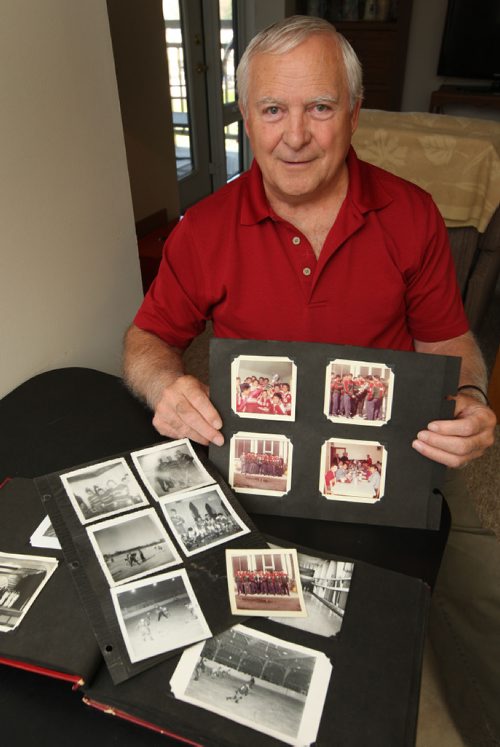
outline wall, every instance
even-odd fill
[[[161,0],[143,2],[135,0],[107,0],[110,25],[120,98],[120,102],[135,218],[136,223],[166,208],[169,220],[179,214],[179,199],[177,186],[174,142],[171,136],[172,118],[170,102],[164,23]],[[173,182],[169,177],[170,173],[174,175]]]
[[[85,366],[118,373],[122,335],[142,297],[132,207],[105,0],[22,0],[3,0],[0,30],[0,87],[2,97],[0,124],[1,164],[0,203],[2,232],[0,260],[0,397],[37,372],[64,366]]]

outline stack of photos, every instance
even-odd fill
[[[383,497],[387,462],[387,450],[376,440],[355,439],[355,426],[383,426],[390,421],[394,387],[394,374],[389,367],[381,363],[335,359],[327,364],[324,380],[324,405],[323,414],[330,423],[353,426],[353,438],[331,438],[323,443],[317,461],[319,491],[325,500],[376,503]],[[269,356],[240,356],[231,362],[231,407],[236,417],[245,418],[300,422],[300,412],[296,412],[297,380],[297,366],[289,358]],[[229,462],[229,483],[234,490],[241,493],[284,497],[292,488],[293,442],[285,433],[264,433],[253,430],[237,432],[231,436]]]
[[[211,633],[184,566],[185,558],[228,542],[250,531],[201,462],[187,439],[152,446],[130,454],[136,476],[123,456],[61,474],[61,481],[75,513],[85,530],[108,587],[113,606],[129,659],[133,663],[186,646],[210,637]]]
[[[237,625],[204,643],[193,646],[184,651],[169,684],[176,698],[213,712],[291,745],[310,745],[316,740],[332,669],[331,662],[322,652],[282,640],[242,625]]]
[[[39,547],[60,550],[61,547],[49,517],[47,515],[30,537],[30,544],[34,547]]]
[[[26,555],[22,555],[0,552],[0,632],[9,632],[18,627],[39,594],[57,567],[58,562],[55,558]]]

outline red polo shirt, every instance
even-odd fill
[[[429,342],[454,338],[469,329],[459,293],[445,225],[430,195],[414,185],[358,159],[352,148],[348,154],[349,191],[318,259],[304,234],[272,211],[265,195],[260,171],[255,161],[249,171],[188,210],[165,244],[161,267],[134,321],[138,327],[153,333],[175,347],[184,348],[203,330],[207,319],[212,319],[216,337],[323,342],[405,350],[413,350],[413,339]]]

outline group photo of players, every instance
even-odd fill
[[[322,652],[288,642],[242,625],[237,625],[204,642],[184,651],[169,684],[175,697],[257,730],[287,744],[304,745],[315,742],[331,672],[331,662]],[[221,668],[224,674],[214,678],[213,672]]]
[[[277,622],[315,634],[327,637],[332,637],[340,633],[347,604],[354,567],[352,562],[313,556],[298,552],[298,562],[303,595],[307,613],[307,617],[273,617],[273,622]]]
[[[228,573],[228,584],[232,614],[266,615],[271,614],[281,614],[297,616],[306,616],[296,550],[292,549],[282,549],[276,548],[272,550],[243,550],[226,549],[226,562]]]
[[[80,521],[85,524],[112,515],[127,511],[132,508],[148,505],[147,499],[129,467],[123,458],[118,458],[69,472],[61,475],[61,481]]]
[[[238,416],[264,419],[295,420],[296,382],[296,366],[290,359],[282,357],[239,356],[231,364],[231,397],[232,409]]]
[[[347,500],[374,503],[383,496],[387,461],[387,451],[379,442],[331,439],[323,444],[321,452],[320,482],[319,489],[325,498],[332,500]]]
[[[213,479],[203,466],[188,439],[181,439],[133,452],[131,455],[141,477],[153,496],[157,500],[166,495],[171,495],[185,492],[214,483]]]
[[[111,588],[112,600],[130,661],[135,662],[182,647],[187,646],[209,637],[211,632],[200,608],[185,569],[180,569],[129,583],[122,586]]]
[[[246,433],[240,432],[233,436],[230,443],[229,483],[234,490],[238,492],[274,495],[284,495],[289,491],[291,483],[292,461],[293,446],[290,440],[284,436],[276,434],[268,434]]]
[[[183,497],[176,499],[161,499],[160,504],[166,519],[177,541],[186,555],[190,556],[236,538],[250,531],[234,510],[218,484],[191,492]]]
[[[102,522],[87,528],[87,533],[102,569],[110,585],[116,585],[182,563],[181,558],[154,509],[150,508]]]
[[[394,376],[390,368],[382,364],[338,359],[331,362],[327,368],[325,384],[325,397],[324,411],[328,418],[334,421],[356,423],[367,425],[382,425],[390,419],[392,405]]]

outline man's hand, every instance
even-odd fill
[[[428,428],[419,432],[412,445],[420,454],[449,467],[461,467],[476,458],[481,456],[494,442],[494,432],[496,421],[496,417],[493,411],[473,397],[460,394],[454,398],[456,402],[455,413],[455,418],[451,420],[434,421],[428,424]]]
[[[157,403],[153,420],[153,425],[162,435],[173,438],[187,438],[205,445],[212,443],[221,446],[225,440],[219,430],[222,426],[222,421],[217,411],[213,406],[208,396],[208,387],[191,375],[181,375],[171,384],[164,388],[160,398]]]

